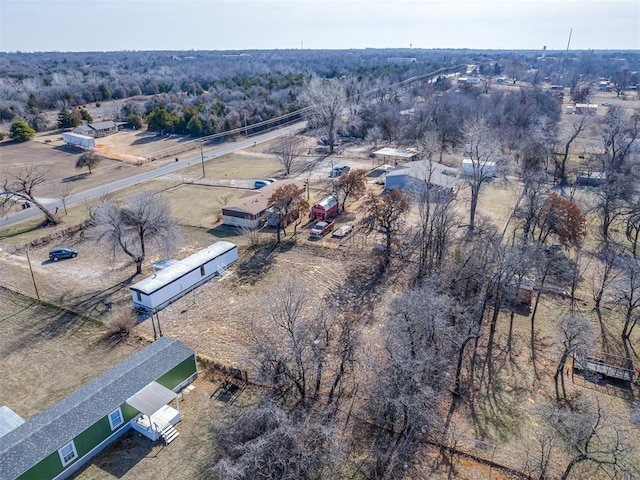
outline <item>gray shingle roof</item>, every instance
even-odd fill
[[[92,129],[97,130],[110,129],[116,127],[117,125],[115,122],[111,121],[105,121],[101,122],[89,123],[88,126]]]
[[[77,390],[65,398],[0,438],[0,479],[14,479],[63,446],[89,427],[124,403],[128,398],[194,354],[196,353],[180,341],[166,337],[162,337]]]

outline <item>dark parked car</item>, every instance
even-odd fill
[[[77,255],[77,250],[70,248],[61,247],[50,250],[49,255],[49,260],[56,262],[61,259],[71,258],[75,258]]]

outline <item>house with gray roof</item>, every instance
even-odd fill
[[[167,443],[178,435],[173,426],[181,419],[177,392],[193,381],[197,375],[195,352],[180,341],[166,337],[162,337],[39,414],[23,423],[15,422],[11,429],[0,437],[0,480],[66,479],[103,449],[132,428],[153,440],[163,437]],[[176,401],[177,410],[169,405],[172,400]]]
[[[128,122],[124,122],[104,121],[102,122],[97,122],[85,124],[82,124],[73,129],[73,133],[94,137],[94,138],[106,136],[118,132],[119,128]]]
[[[408,163],[397,167],[388,171],[385,176],[385,190],[396,189],[415,189],[426,185],[446,191],[451,191],[456,184],[459,172],[456,168],[446,166],[442,164],[425,160]]]

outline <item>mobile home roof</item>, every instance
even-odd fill
[[[235,244],[224,241],[220,241],[156,273],[152,276],[144,279],[131,286],[130,289],[136,291],[149,295],[204,264],[222,254],[236,248]]]
[[[38,415],[30,419],[0,438],[0,478],[16,478],[34,466],[121,405],[130,397],[193,355],[194,351],[178,340],[167,337],[161,337],[156,341],[93,380]]]

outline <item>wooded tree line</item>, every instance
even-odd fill
[[[594,349],[616,350],[604,328],[603,315],[616,315],[616,346],[633,349],[629,339],[639,317],[637,243],[638,115],[614,106],[601,118],[574,117],[561,125],[559,103],[554,96],[531,85],[509,93],[470,88],[455,93],[429,84],[406,89],[384,88],[372,96],[354,94],[347,79],[319,79],[309,84],[310,121],[328,141],[364,130],[372,142],[381,141],[420,146],[425,158],[435,161],[451,151],[472,160],[472,174],[466,177],[466,190],[470,192],[469,217],[463,219],[454,207],[461,193],[432,186],[429,168],[408,190],[366,195],[361,209],[366,221],[384,227],[386,242],[379,265],[354,260],[351,275],[317,304],[311,293],[292,283],[276,291],[268,310],[268,326],[254,327],[251,360],[260,381],[270,387],[265,401],[241,414],[236,422],[216,432],[223,445],[212,470],[221,478],[426,478],[431,474],[456,476],[450,461],[462,440],[456,429],[456,416],[468,418],[477,442],[491,442],[498,451],[502,440],[494,428],[500,424],[502,434],[531,437],[535,447],[509,459],[502,472],[520,478],[633,478],[639,475],[632,425],[604,410],[598,399],[576,398],[565,383],[570,359]],[[494,163],[497,176],[517,177],[522,186],[506,225],[496,225],[474,211],[488,178],[485,168]],[[551,383],[550,396],[534,408],[535,425],[524,427],[513,409],[507,387],[533,391]],[[547,332],[539,329],[540,301],[544,295],[568,297],[568,309]],[[526,285],[533,294],[526,338],[515,333],[520,289]],[[375,343],[365,337],[378,295],[391,295]],[[604,172],[600,186],[580,187],[575,183],[579,171]],[[409,232],[403,222],[409,203],[418,209],[420,225]],[[593,139],[587,158],[577,160],[576,140]],[[593,293],[587,309],[576,299],[587,283]],[[425,446],[436,446],[436,454],[424,460]],[[592,308],[597,321],[587,319]]]
[[[370,50],[359,52],[294,50],[290,51],[254,51],[235,54],[230,52],[149,52],[59,53],[0,53],[0,121],[26,120],[37,132],[55,127],[41,113],[46,110],[73,109],[86,104],[133,97],[161,95],[163,99],[158,104],[133,112],[137,115],[148,114],[161,105],[169,114],[158,130],[195,135],[215,133],[272,118],[295,109],[302,86],[313,74],[325,79],[353,76],[355,84],[365,82],[390,84],[440,68],[460,64],[473,64],[477,73],[490,76],[506,75],[510,78],[535,84],[545,81],[568,86],[576,93],[583,89],[583,101],[595,90],[595,82],[601,77],[610,79],[620,92],[640,81],[635,73],[640,69],[640,60],[634,52],[625,52],[612,61],[612,52],[576,52],[554,60],[539,61],[539,52],[508,52],[403,50]],[[109,113],[113,120],[125,121],[132,112],[126,110]],[[395,62],[396,57],[415,58],[415,62]],[[393,119],[389,119],[389,128],[393,128]],[[134,102],[127,108],[136,110]],[[465,73],[464,65],[459,72]]]

